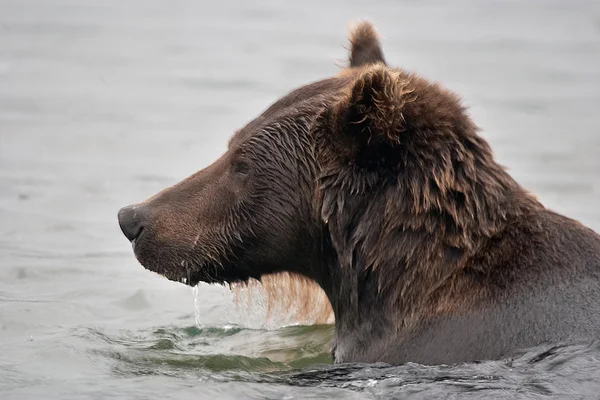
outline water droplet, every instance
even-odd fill
[[[199,289],[198,285],[195,285],[192,289],[192,291],[194,295],[194,302],[195,320],[197,327],[200,328],[202,327],[200,312],[200,303],[201,301],[199,295]]]

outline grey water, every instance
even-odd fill
[[[519,182],[538,195],[543,203],[600,231],[600,3],[596,0],[459,1],[284,1],[109,0],[0,0],[0,399],[95,399],[112,398],[237,399],[502,398],[597,398],[600,394],[600,342],[530,348],[514,359],[449,366],[332,365],[327,353],[332,326],[300,326],[284,312],[268,323],[263,300],[241,312],[227,287],[200,285],[195,296],[190,289],[144,270],[136,261],[116,222],[119,207],[144,199],[214,161],[225,150],[228,137],[282,95],[300,85],[336,74],[346,60],[348,23],[358,18],[372,20],[382,34],[387,62],[417,72],[460,93],[501,161]]]

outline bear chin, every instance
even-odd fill
[[[160,275],[171,281],[183,284],[187,286],[193,287],[201,282],[220,285],[246,284],[252,278],[260,281],[261,276],[257,275],[253,276],[243,273],[237,268],[233,266],[226,269],[219,265],[201,264],[203,265],[191,265],[187,262],[183,260],[178,264],[161,264],[147,263],[136,254],[136,258],[145,269]]]

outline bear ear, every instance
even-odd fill
[[[352,29],[349,38],[351,44],[350,59],[350,67],[357,67],[379,63],[385,64],[385,60],[380,45],[378,35],[373,25],[368,22],[361,22]]]
[[[410,80],[403,77],[400,73],[381,64],[377,64],[362,71],[349,86],[348,90],[337,103],[332,106],[329,123],[332,134],[333,146],[337,149],[338,155],[344,155],[346,160],[365,161],[370,164],[374,161],[387,164],[395,161],[396,148],[400,145],[402,134],[406,129],[406,123],[404,117],[405,105],[415,99],[413,91],[410,87]]]

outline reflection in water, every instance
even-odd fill
[[[89,330],[83,334],[89,340],[100,340],[110,345],[95,352],[95,356],[114,359],[112,373],[120,376],[159,375],[174,377],[194,377],[216,382],[240,382],[303,387],[346,389],[383,398],[413,396],[418,397],[458,395],[465,398],[530,398],[543,395],[564,396],[596,395],[600,387],[597,377],[600,372],[600,344],[596,342],[580,344],[543,346],[523,352],[519,357],[508,360],[441,366],[427,366],[415,364],[392,366],[385,364],[353,364],[333,365],[326,350],[333,331],[331,326],[296,326],[273,331],[250,330],[237,327],[223,328],[185,328],[163,327],[146,333],[120,332],[116,335],[109,336],[97,330]],[[239,348],[232,348],[232,353],[212,354],[210,349],[228,347],[224,342],[240,342],[247,343],[247,352]],[[254,340],[268,342],[262,347]]]
[[[204,371],[218,372],[222,371],[271,372],[302,368],[314,364],[332,363],[329,353],[329,345],[333,332],[333,326],[297,326],[284,328],[274,331],[255,330],[232,326],[223,328],[190,326],[185,328],[171,327],[162,327],[146,332],[120,331],[110,335],[97,329],[84,329],[77,334],[84,339],[102,343],[99,349],[92,351],[98,355],[120,360],[114,367],[118,374],[150,374],[176,376],[180,373],[188,374],[192,373],[201,375]],[[215,347],[221,349],[221,354],[214,354]]]

